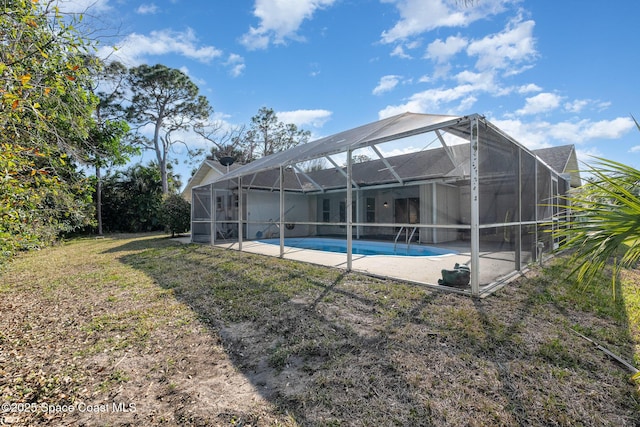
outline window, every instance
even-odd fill
[[[330,222],[330,216],[331,218],[330,211],[330,199],[323,199],[322,204],[322,218],[323,222]]]
[[[339,208],[339,222],[345,223],[347,222],[346,213],[346,202],[344,201],[340,201]],[[352,222],[357,222],[355,204],[352,204]],[[340,224],[340,228],[344,228],[345,226]]]
[[[371,223],[375,222],[376,218],[375,217],[376,208],[375,210],[375,198],[368,198],[370,197],[366,198],[366,222]]]
[[[216,199],[216,210],[221,211],[219,210],[223,210],[223,199],[221,196],[217,196]]]

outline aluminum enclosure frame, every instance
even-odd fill
[[[194,187],[192,193],[192,241],[196,241],[193,230],[208,225],[209,243],[213,244],[226,234],[219,231],[220,225],[237,230],[233,236],[240,251],[244,240],[250,240],[249,225],[253,224],[245,211],[257,192],[277,192],[277,219],[265,226],[280,230],[280,258],[285,256],[285,230],[288,224],[319,228],[323,226],[343,227],[347,244],[346,269],[353,269],[352,239],[360,237],[360,229],[374,226],[362,220],[364,207],[361,192],[433,186],[431,197],[436,201],[436,185],[451,185],[456,182],[468,182],[469,200],[469,222],[437,224],[421,224],[416,228],[432,230],[434,235],[440,230],[469,232],[471,277],[469,290],[462,291],[478,298],[541,256],[536,250],[528,248],[528,258],[522,255],[524,239],[537,249],[544,243],[548,249],[554,244],[541,231],[553,217],[537,208],[535,218],[522,218],[523,211],[524,159],[535,162],[532,192],[548,198],[535,203],[547,203],[570,187],[561,171],[555,171],[539,157],[478,114],[463,116],[451,116],[404,113],[326,137],[262,158],[229,172],[210,184]],[[420,176],[406,176],[391,156],[384,156],[378,145],[433,132],[442,146],[442,162],[426,167]],[[285,201],[287,194],[311,197],[324,197],[333,193],[345,194],[344,219],[339,221],[287,220],[288,212]],[[514,251],[514,270],[493,282],[481,286],[481,249],[487,242],[482,235],[499,234],[503,228],[505,239],[509,235]],[[482,188],[508,188],[514,194],[515,204],[502,221],[490,220],[482,216],[487,204],[482,199]],[[370,146],[381,164],[388,170],[388,178],[379,182],[362,182],[357,179],[368,176],[362,171],[367,165],[354,163],[353,152]],[[492,159],[489,153],[509,152],[517,154],[512,158],[505,155],[506,160],[512,159],[511,172],[501,177],[499,164],[485,167]],[[325,158],[331,165],[320,173],[301,170],[299,164]],[[222,201],[235,212],[235,217],[219,220],[214,214]],[[377,222],[375,226],[388,228],[409,227],[416,224],[394,221],[390,222]],[[438,173],[432,171],[446,162],[445,155],[450,165],[450,172]],[[444,134],[457,137],[466,144],[449,145]],[[346,154],[346,164],[340,166],[331,156]],[[344,184],[329,185],[326,178],[334,172],[331,179],[339,182],[337,176],[342,176]],[[496,190],[495,197],[506,199]],[[434,202],[432,217],[437,216]]]

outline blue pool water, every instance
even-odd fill
[[[408,248],[406,243],[400,243],[396,244],[388,242],[381,242],[358,240],[354,239],[352,242],[352,253],[362,255],[384,255],[407,256],[438,256],[458,253],[455,251],[430,246],[426,246],[415,244],[411,244]],[[346,240],[326,238],[314,238],[307,237],[303,238],[284,238],[284,245],[290,247],[323,251],[343,253],[347,252],[346,248],[347,244]],[[264,243],[276,245],[280,245],[280,241],[277,237],[276,239],[263,239],[258,241]]]

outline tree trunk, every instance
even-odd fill
[[[102,208],[101,197],[102,189],[101,174],[100,167],[96,165],[96,170],[95,175],[97,180],[96,195],[96,210],[98,226],[98,236],[103,236],[102,213]]]
[[[168,182],[167,171],[166,162],[161,162],[160,165],[160,169],[162,185],[162,191],[164,195],[168,194],[169,191],[168,186]]]
[[[160,131],[162,124],[163,110],[161,110],[157,120],[156,119],[153,141],[156,156],[160,170],[163,196],[164,195],[168,194],[167,161],[167,152],[169,148],[167,145],[167,141],[163,140],[160,136]]]

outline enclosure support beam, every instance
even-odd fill
[[[432,198],[431,202],[432,206],[432,224],[436,225],[438,220],[437,215],[437,187],[436,183],[432,183]],[[434,244],[438,244],[438,229],[432,227],[432,240]]]
[[[355,204],[356,202],[356,216],[355,221],[356,223],[360,223],[362,218],[361,211],[362,200],[362,196],[361,192],[356,189]],[[360,225],[356,226],[356,239],[361,239],[361,236],[362,228]]]
[[[522,150],[518,148],[517,169],[517,183],[518,187],[517,192],[518,196],[517,211],[517,215],[515,219],[519,223],[515,228],[514,244],[515,246],[515,271],[522,271],[522,239],[521,241],[522,233],[522,188],[523,184],[522,175]]]
[[[296,165],[295,164],[294,168],[298,173],[302,175],[310,182],[320,191],[324,193],[324,190],[321,185],[320,185],[314,180],[305,172]],[[303,188],[303,186],[298,177],[298,181],[299,183],[301,188]],[[303,192],[305,192],[304,189]]]
[[[395,170],[394,168],[382,154],[374,144],[370,148],[374,151],[389,171],[401,185],[405,183]]]
[[[435,130],[435,133],[443,148],[454,166],[456,164],[455,159],[452,153],[450,148],[446,143],[440,131],[441,130]]]
[[[544,243],[540,240],[539,233],[539,222],[538,224],[539,217],[538,206],[536,206],[534,213],[534,218],[536,222],[535,227],[534,236],[535,240],[534,261],[541,262],[541,253],[539,253],[541,250],[540,245]],[[534,170],[534,193],[537,199],[539,194],[538,183],[538,166],[539,162],[537,157],[535,157]]]
[[[342,174],[343,176],[348,177],[348,175],[334,160],[327,156],[328,157],[325,157],[335,168],[338,172]],[[359,186],[352,180],[350,181],[349,181],[354,187],[359,188]]]
[[[472,295],[477,297],[480,293],[479,284],[479,267],[480,262],[479,227],[479,152],[479,117],[477,115],[471,117],[470,128],[470,163],[471,209],[471,290]]]
[[[243,212],[242,181],[242,177],[238,177],[238,245],[239,251],[242,251],[243,237]]]
[[[210,188],[210,243],[212,246],[215,245],[216,229],[217,231],[216,219],[217,219],[215,214],[216,210],[216,201],[215,199],[216,193],[213,185],[211,183]]]
[[[252,187],[255,180],[258,174],[256,173],[257,174],[253,174],[253,176],[247,187],[248,187],[248,190]]]
[[[347,149],[347,177],[346,213],[347,225],[346,229],[347,235],[347,270],[352,271],[352,229],[353,225],[352,208],[353,198],[352,175],[352,149]]]
[[[280,253],[279,257],[282,258],[284,257],[284,232],[285,228],[284,225],[285,208],[284,187],[284,167],[281,165],[279,169],[280,192],[279,197],[279,225],[278,223],[279,231],[279,239]]]

